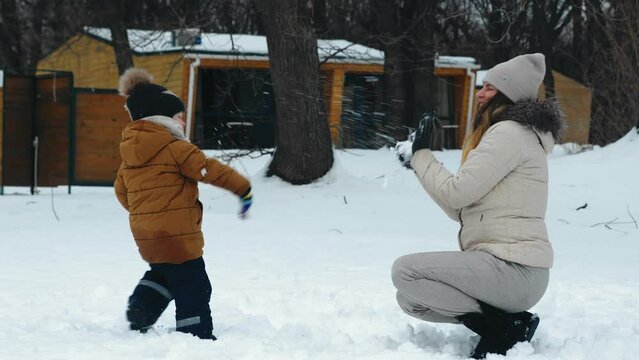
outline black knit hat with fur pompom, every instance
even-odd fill
[[[119,89],[120,95],[127,96],[126,105],[133,121],[155,115],[160,115],[170,117],[185,110],[184,104],[174,93],[159,85],[152,83],[153,79],[151,75],[145,70],[137,68],[130,68],[120,77],[119,84]]]

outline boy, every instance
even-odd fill
[[[202,257],[204,241],[201,226],[203,209],[198,197],[198,181],[224,188],[239,196],[242,204],[240,215],[244,216],[253,202],[249,181],[231,168],[205,155],[185,138],[183,117],[184,105],[177,96],[163,87],[152,83],[152,76],[143,69],[130,68],[121,76],[119,86],[120,94],[126,97],[125,107],[133,121],[123,129],[120,150],[123,161],[119,169],[114,186],[118,200],[129,213],[130,227],[142,258],[150,264],[150,270],[146,272],[130,296],[126,315],[131,329],[145,332],[155,323],[170,301],[175,299],[177,331],[193,334],[203,339],[216,339],[212,333],[213,327],[209,304],[211,293],[211,287]]]

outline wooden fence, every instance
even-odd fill
[[[71,185],[112,185],[120,163],[119,146],[122,130],[130,120],[123,107],[124,99],[114,90],[73,88],[73,77],[71,73],[54,73],[42,75],[18,75],[5,72],[4,85],[1,89],[0,115],[0,195],[5,186],[29,186],[32,192],[39,186],[53,187],[67,184],[71,192]]]

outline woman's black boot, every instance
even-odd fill
[[[528,312],[508,313],[487,304],[480,302],[482,313],[470,313],[457,317],[458,321],[474,332],[478,334],[481,338],[471,356],[474,359],[484,359],[487,353],[494,353],[503,355],[517,343],[531,340],[539,323],[539,317]]]
[[[484,359],[489,350],[495,347],[493,344],[494,338],[487,330],[488,326],[486,323],[486,318],[483,313],[469,313],[457,317],[457,320],[466,327],[480,336],[480,340],[471,355],[471,358],[476,359]]]

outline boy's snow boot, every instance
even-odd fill
[[[155,323],[172,299],[171,295],[167,289],[159,283],[152,280],[154,276],[148,271],[136,287],[133,293],[129,298],[127,311],[126,313],[127,319],[130,323],[130,329],[139,331],[144,333]]]
[[[474,359],[484,359],[487,353],[493,353],[503,355],[517,343],[531,340],[539,323],[539,317],[526,311],[517,313],[508,313],[487,304],[480,302],[482,313],[471,313],[462,315],[457,318],[461,323],[474,332],[478,334],[481,338],[471,356]]]
[[[177,320],[176,323],[176,330],[185,333],[189,333],[196,336],[201,339],[209,339],[216,340],[216,337],[212,333],[213,328],[212,321],[210,315],[203,314],[203,316],[197,316],[185,319]]]

